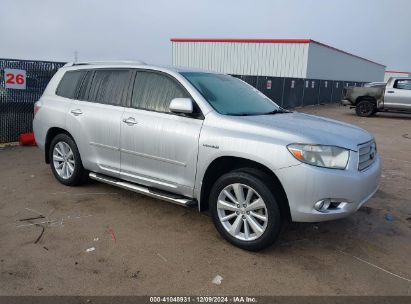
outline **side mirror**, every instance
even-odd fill
[[[191,99],[189,98],[174,98],[170,103],[169,108],[171,112],[176,113],[187,113],[185,114],[193,113],[193,103]]]

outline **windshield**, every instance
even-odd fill
[[[228,75],[208,73],[198,72],[183,72],[182,74],[203,96],[218,113],[228,115],[257,115],[274,113],[279,112],[282,110],[278,105],[255,88],[236,78]]]

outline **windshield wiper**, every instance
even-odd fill
[[[240,112],[238,113],[225,113],[225,115],[236,116],[244,116],[259,115],[257,114],[245,112]]]
[[[292,112],[284,109],[278,109],[276,110],[275,110],[268,112],[260,114],[261,115],[266,115],[279,114],[286,113],[290,113]]]
[[[292,112],[281,108],[269,112],[257,113],[247,112],[229,113],[231,112],[225,113],[225,115],[236,116],[251,116],[268,115],[282,113],[290,113]]]

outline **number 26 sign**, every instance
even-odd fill
[[[15,69],[4,69],[4,76],[5,88],[14,89],[26,89],[26,72],[25,70]]]

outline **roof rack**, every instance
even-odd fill
[[[85,61],[83,62],[70,62],[64,65],[65,67],[83,65],[102,65],[106,64],[119,65],[123,65],[121,64],[127,65],[132,64],[145,65],[146,63],[142,61]]]

